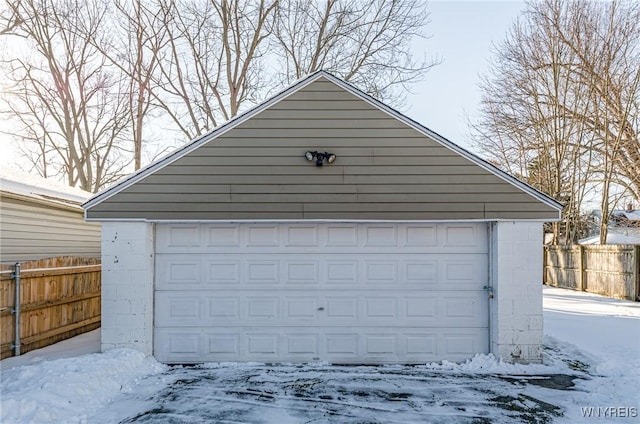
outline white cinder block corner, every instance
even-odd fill
[[[102,336],[101,347],[102,351],[120,347],[136,349],[150,355],[152,351],[153,319],[153,224],[142,222],[103,222],[102,227]]]
[[[542,222],[506,221],[492,223],[491,248],[492,254],[491,277],[494,294],[490,307],[491,335],[491,352],[508,362],[534,362],[538,363],[542,361],[542,340],[543,336],[542,325]]]

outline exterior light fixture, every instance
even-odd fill
[[[310,161],[316,159],[316,166],[322,166],[324,161],[326,160],[328,164],[332,164],[336,160],[337,156],[333,153],[313,151],[307,151],[305,154],[305,158]]]

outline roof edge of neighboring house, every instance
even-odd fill
[[[53,196],[33,195],[22,194],[3,189],[0,189],[1,196],[21,201],[36,203],[42,205],[79,213],[83,213],[82,202],[78,201],[71,201]]]

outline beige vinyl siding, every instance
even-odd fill
[[[322,77],[226,132],[89,209],[86,215],[94,219],[149,219],[153,220],[206,219],[369,219],[394,220],[509,219],[558,219],[558,211],[529,194]],[[335,153],[338,157],[334,164],[319,167],[303,158],[307,150]]]
[[[11,263],[58,256],[67,256],[100,257],[100,245],[101,241],[100,224],[85,222],[81,208],[72,208],[43,203],[26,199],[19,199],[7,194],[0,194],[0,262],[5,263]]]

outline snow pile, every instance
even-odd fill
[[[545,287],[544,292],[544,318],[545,332],[548,337],[565,356],[581,359],[590,366],[590,373],[600,377],[581,381],[577,384],[575,395],[562,397],[567,422],[575,422],[584,419],[582,409],[586,407],[617,408],[635,408],[636,413],[640,415],[640,303],[607,298],[592,294]],[[637,423],[638,415],[625,418]],[[580,392],[589,394],[586,396],[579,396]],[[622,418],[614,418],[618,421]]]
[[[537,364],[515,364],[505,362],[491,354],[476,354],[474,357],[462,363],[456,363],[445,360],[440,363],[431,363],[424,366],[425,369],[437,371],[450,371],[459,373],[480,374],[512,374],[525,375],[548,374],[565,371],[565,369],[561,369],[547,365]]]
[[[52,423],[56,422],[75,423],[87,422],[87,416],[97,409],[105,405],[118,395],[134,391],[142,378],[165,371],[167,367],[140,352],[129,349],[114,349],[102,354],[91,354],[73,358],[67,358],[41,362],[33,365],[16,367],[2,371],[2,397],[0,401],[0,423]]]

